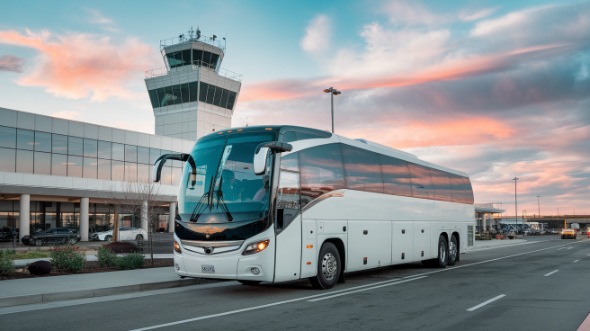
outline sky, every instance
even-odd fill
[[[334,97],[334,132],[352,138],[363,138],[414,154],[427,161],[462,171],[471,177],[476,203],[494,203],[508,214],[520,216],[590,214],[590,1],[547,0],[495,1],[416,1],[384,0],[266,1],[262,0],[190,1],[35,1],[2,3],[0,14],[0,107],[154,134],[154,118],[145,85],[145,71],[165,67],[159,49],[161,40],[173,38],[197,26],[205,36],[226,37],[226,53],[221,68],[242,75],[242,84],[231,126],[289,124],[331,131],[330,96],[321,90],[332,86],[343,93]]]

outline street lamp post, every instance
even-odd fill
[[[517,204],[517,182],[519,179],[518,177],[514,177],[513,179],[515,183],[515,214],[516,224],[518,224]]]
[[[537,194],[538,202],[538,216],[540,219],[540,197],[542,196],[538,195]]]
[[[331,95],[331,115],[332,133],[334,133],[334,104],[333,99],[334,95],[338,95],[342,93],[341,92],[332,87],[322,90],[326,93],[330,93]]]

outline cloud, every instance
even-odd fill
[[[24,59],[11,55],[2,55],[4,56],[0,56],[0,71],[10,71],[20,73],[23,71],[24,61],[25,63]]]
[[[310,53],[319,53],[324,51],[330,48],[331,27],[329,18],[324,15],[318,15],[312,20],[306,29],[306,33],[300,43],[303,50]]]
[[[152,48],[135,38],[128,38],[120,43],[114,43],[110,38],[87,34],[71,33],[60,35],[55,35],[48,31],[35,32],[28,30],[24,33],[12,31],[0,31],[0,42],[34,49],[39,53],[35,60],[35,66],[17,81],[21,85],[42,87],[49,93],[62,97],[74,99],[89,98],[93,101],[102,101],[112,97],[123,98],[134,98],[139,97],[126,86],[132,82],[143,78],[143,72],[148,68],[153,67],[158,60]]]
[[[79,120],[80,118],[81,113],[76,111],[58,111],[60,112],[55,112],[50,115],[50,116],[64,119],[69,120]]]
[[[111,19],[105,16],[99,11],[95,9],[87,9],[86,11],[88,15],[87,18],[88,23],[94,24],[99,26],[106,31],[111,32],[116,32],[118,29],[114,21]]]
[[[461,11],[459,14],[459,18],[462,22],[463,21],[469,22],[479,20],[483,18],[487,17],[494,13],[498,8],[499,7],[495,7],[493,8],[487,8],[475,10],[469,10]]]

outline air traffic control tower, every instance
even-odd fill
[[[155,118],[155,134],[190,140],[195,140],[216,130],[221,130],[231,127],[231,122],[233,111],[241,86],[241,75],[220,68],[225,53],[225,38],[219,41],[216,35],[210,37],[202,36],[199,28],[195,31],[191,28],[187,35],[182,34],[175,38],[160,41],[161,52],[166,68],[147,70],[145,81],[151,102]]]

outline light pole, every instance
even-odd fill
[[[514,180],[515,184],[515,214],[516,224],[518,224],[517,204],[517,180],[519,180],[519,178],[517,177],[515,177],[511,180]]]
[[[538,195],[537,194],[538,202],[538,216],[540,219],[540,197],[542,196]]]
[[[334,104],[333,99],[334,95],[338,95],[342,93],[341,92],[332,87],[322,90],[326,93],[330,93],[331,95],[331,109],[332,133],[334,133]]]

